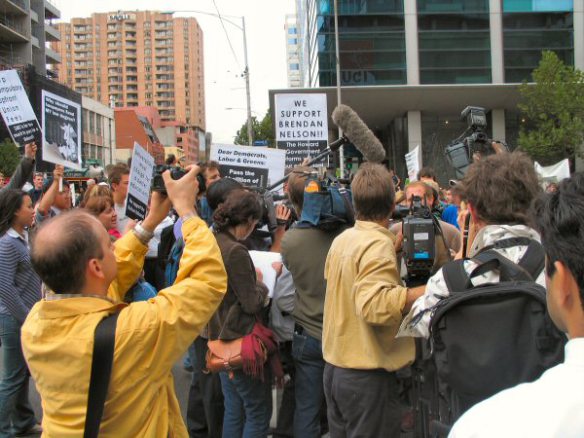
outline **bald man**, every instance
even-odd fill
[[[43,402],[43,430],[46,436],[70,437],[83,435],[86,416],[95,328],[102,319],[115,312],[120,312],[117,323],[113,364],[109,389],[99,433],[100,437],[138,436],[151,437],[188,437],[174,391],[171,368],[184,353],[215,311],[224,296],[227,280],[220,252],[212,234],[194,209],[198,187],[195,176],[199,169],[194,167],[180,180],[172,180],[168,171],[163,174],[170,201],[157,193],[152,194],[151,210],[143,223],[117,241],[114,248],[105,229],[97,219],[79,210],[62,214],[42,225],[32,243],[31,257],[34,268],[48,287],[55,292],[34,306],[22,328],[23,351]],[[175,285],[159,292],[156,298],[128,305],[123,302],[124,294],[139,277],[154,228],[168,215],[171,202],[183,221],[182,232],[186,243]]]

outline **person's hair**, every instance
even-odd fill
[[[52,185],[54,177],[50,177],[49,179],[45,179],[43,183],[42,192],[43,195],[47,192]],[[70,186],[68,181],[64,179],[63,178],[62,185],[64,187],[68,187]]]
[[[70,294],[80,293],[85,284],[85,273],[88,261],[95,258],[102,259],[104,254],[99,237],[94,230],[95,219],[83,210],[77,209],[62,214],[53,218],[42,224],[38,231],[33,238],[31,244],[31,259],[33,267],[45,284],[55,293]],[[37,245],[36,242],[44,235],[43,230],[50,225],[58,230],[58,240],[54,235],[49,244]]]
[[[436,173],[432,167],[423,167],[418,173],[418,179],[420,179],[424,177],[426,178],[430,178],[435,181],[436,181]]]
[[[113,184],[119,184],[121,181],[123,175],[129,175],[130,169],[127,164],[117,164],[110,170],[108,174],[108,178],[110,186]]]
[[[546,273],[550,278],[555,271],[554,262],[559,261],[563,263],[573,276],[579,287],[581,304],[584,311],[584,265],[582,261],[584,257],[584,248],[582,244],[584,240],[584,173],[578,172],[568,179],[563,180],[555,193],[540,194],[534,204],[532,213],[536,228],[540,232],[547,259],[546,264]]]
[[[469,167],[467,173],[461,183],[464,198],[472,205],[479,219],[488,224],[511,224],[516,223],[528,225],[530,223],[529,210],[533,201],[541,191],[537,174],[532,161],[528,156],[520,152],[496,154],[480,159]]]
[[[356,219],[360,220],[373,221],[381,220],[389,218],[394,207],[395,196],[395,192],[391,176],[387,170],[383,165],[367,162],[360,166],[352,182],[351,186]]]
[[[84,194],[83,198],[79,206],[79,207],[84,208],[88,204],[89,200],[95,197],[102,197],[109,198],[113,204],[113,194],[110,188],[106,186],[101,186],[96,184],[91,186]]]
[[[207,200],[209,207],[213,210],[217,209],[220,204],[224,202],[228,195],[234,190],[243,188],[243,185],[239,182],[231,178],[227,177],[226,178],[222,178],[212,184],[208,189],[206,193]]]
[[[41,172],[35,172],[33,177],[36,178],[36,177],[40,177],[44,179],[44,174]]]
[[[114,202],[111,196],[93,196],[86,200],[83,207],[87,210],[87,212],[95,216],[98,216],[109,208],[114,206]]]
[[[435,199],[435,192],[433,188],[428,184],[422,181],[417,181],[409,183],[407,186],[406,184],[405,190],[406,194],[408,193],[408,189],[418,187],[422,188],[424,190],[426,197],[431,197]]]
[[[169,154],[165,161],[165,164],[168,165],[173,165],[177,160],[176,156],[173,154]]]
[[[304,166],[295,166],[292,170],[288,179],[288,196],[294,207],[297,211],[299,215],[303,207],[305,185],[310,172],[314,172],[315,168]]]
[[[204,163],[204,169],[202,170],[210,170],[217,169],[217,171],[220,167],[220,165],[217,161],[211,160]]]
[[[247,223],[251,220],[259,220],[262,216],[262,208],[260,202],[260,196],[256,193],[242,189],[238,189],[230,193],[222,204],[218,207],[213,216],[214,222],[214,226],[217,231],[222,231],[228,228]]]
[[[4,235],[12,226],[14,222],[14,218],[16,214],[22,207],[24,197],[29,195],[18,189],[5,189],[0,192],[0,236]]]

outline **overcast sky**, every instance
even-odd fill
[[[206,118],[207,130],[213,133],[213,141],[220,143],[231,143],[236,132],[246,120],[246,96],[244,79],[238,76],[244,71],[243,41],[242,32],[231,24],[225,23],[237,60],[231,52],[226,36],[219,19],[195,13],[180,13],[175,16],[195,16],[204,31],[205,65]],[[251,75],[251,101],[252,111],[263,117],[269,105],[268,98],[268,89],[287,88],[286,67],[286,39],[284,30],[285,14],[294,12],[294,0],[215,0],[217,7],[222,15],[245,16],[247,34],[248,58]],[[97,2],[81,0],[52,0],[61,11],[62,21],[68,21],[74,17],[88,17],[94,12],[107,12],[121,10],[157,10],[164,11],[172,4],[172,10],[193,10],[216,13],[213,0],[175,0],[171,1],[151,0],[101,0]],[[241,108],[227,111],[225,107]],[[241,19],[232,19],[240,25]]]

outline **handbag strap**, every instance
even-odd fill
[[[84,434],[84,438],[96,438],[98,437],[112,369],[115,340],[115,334],[118,316],[120,312],[119,311],[101,320],[96,327],[95,331],[92,363]]]

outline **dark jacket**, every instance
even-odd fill
[[[30,180],[34,169],[35,164],[35,160],[27,157],[23,157],[18,166],[15,172],[12,176],[9,182],[3,189],[20,189],[24,186],[26,182]]]
[[[228,278],[227,292],[220,306],[211,319],[208,326],[210,340],[220,339],[225,340],[232,340],[245,336],[251,332],[263,306],[268,292],[267,287],[262,283],[257,281],[255,269],[248,251],[245,246],[240,243],[227,231],[216,233],[217,242],[221,252]]]

